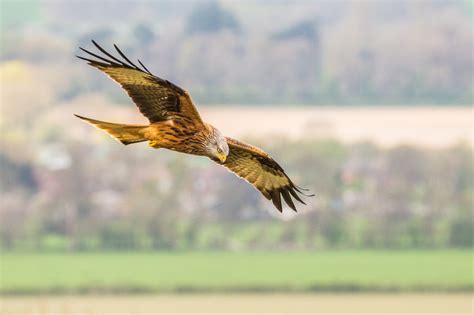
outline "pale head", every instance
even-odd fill
[[[216,159],[223,163],[225,162],[229,153],[229,147],[226,139],[219,130],[211,126],[210,135],[209,139],[208,137],[208,142],[206,147],[209,157]]]

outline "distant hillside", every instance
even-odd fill
[[[208,104],[292,104],[325,105],[470,104],[473,98],[472,73],[473,58],[472,9],[468,1],[425,1],[181,1],[101,1],[92,3],[55,1],[44,2],[28,1],[3,3],[1,12],[2,28],[0,62],[19,60],[38,69],[38,80],[48,80],[43,71],[62,78],[60,86],[52,85],[55,99],[68,100],[87,92],[102,91],[115,101],[125,101],[126,96],[115,86],[73,57],[79,52],[78,46],[91,47],[90,39],[94,39],[110,49],[115,42],[133,59],[140,58],[155,74],[168,79],[190,90],[196,100]]]

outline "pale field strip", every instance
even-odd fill
[[[473,294],[282,294],[277,294],[232,294],[226,295],[220,294],[168,295],[128,295],[106,296],[62,296],[0,297],[0,314],[6,314],[113,314],[282,314],[405,314],[473,314]]]
[[[419,145],[430,147],[445,147],[463,143],[474,146],[474,135],[473,131],[474,119],[472,107],[358,107],[321,108],[297,107],[293,108],[283,107],[236,107],[219,108],[207,107],[200,109],[202,116],[226,134],[233,136],[250,136],[272,134],[294,139],[309,138],[333,138],[346,143],[352,143],[364,141],[371,141],[386,147],[391,147],[403,144]]]
[[[356,107],[250,106],[197,106],[202,118],[222,131],[225,135],[236,138],[254,138],[261,139],[270,135],[274,139],[286,138],[295,140],[304,139],[334,139],[348,144],[369,141],[383,147],[392,147],[400,145],[410,145],[435,148],[443,148],[463,144],[474,147],[474,111],[472,106],[464,106],[460,107],[446,106]],[[101,96],[94,95],[85,97],[49,113],[51,123],[60,120],[70,126],[81,126],[71,114],[76,113],[93,118],[113,122],[136,124],[148,123],[133,105],[114,106]]]

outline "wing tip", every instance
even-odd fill
[[[282,189],[281,191],[281,195],[282,195],[286,203],[293,211],[298,212],[294,203],[290,195],[290,194],[287,189]]]
[[[120,50],[118,46],[114,42],[113,46],[123,60],[121,60],[108,52],[103,48],[93,39],[91,39],[92,44],[104,55],[101,56],[86,49],[81,47],[79,49],[89,55],[101,60],[101,61],[90,59],[81,56],[75,55],[79,58],[88,61],[90,65],[97,66],[97,65],[101,66],[105,66],[122,67],[136,70],[152,75],[150,71],[140,62],[140,65],[144,68],[142,69],[136,65]],[[104,58],[104,56],[109,58],[110,59]]]
[[[94,124],[93,122],[94,120],[90,118],[88,118],[84,116],[79,115],[74,113],[73,115],[78,118],[90,124]]]
[[[314,197],[316,194],[308,194],[301,191],[301,188],[293,184],[279,189],[275,189],[269,193],[267,193],[270,198],[278,211],[282,212],[281,199],[282,195],[285,202],[293,211],[298,212],[297,208],[293,202],[293,198],[302,204],[307,205],[305,201],[302,200],[298,193],[303,195],[307,197]],[[307,188],[305,191],[309,191]]]
[[[282,212],[282,205],[280,191],[279,189],[274,189],[271,193],[271,199],[274,205],[281,214]]]

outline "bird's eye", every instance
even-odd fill
[[[222,153],[222,150],[219,148],[217,148],[217,152],[220,153]]]

